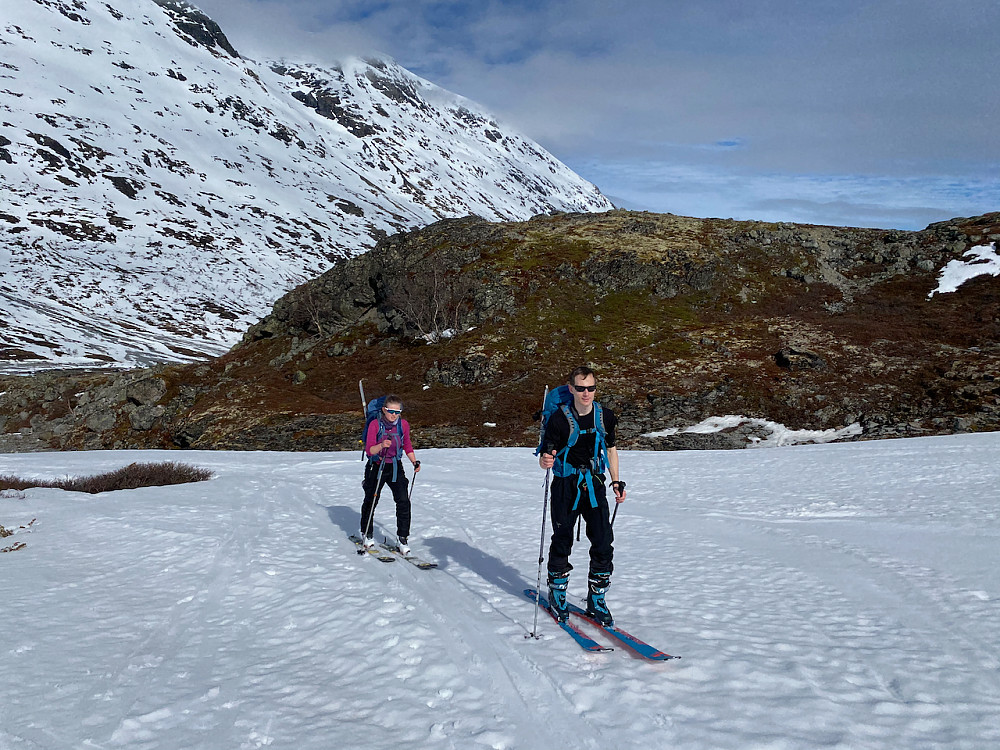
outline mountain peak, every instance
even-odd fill
[[[531,141],[501,125],[478,106],[410,73],[389,59],[348,58],[329,66],[286,61],[258,62],[241,57],[214,20],[182,0],[132,0],[115,4],[24,0],[9,0],[0,34],[0,173],[7,195],[0,212],[0,294],[5,312],[0,340],[0,370],[17,371],[45,366],[139,365],[195,359],[224,352],[288,289],[328,269],[335,260],[368,251],[381,236],[472,213],[493,221],[522,219],[555,210],[602,211],[612,207],[600,192]]]
[[[218,24],[193,5],[182,0],[152,0],[164,10],[181,38],[194,46],[200,46],[204,47],[214,54],[222,54],[216,51],[220,49],[231,57],[240,58],[239,54],[231,44]]]

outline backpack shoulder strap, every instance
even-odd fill
[[[569,404],[560,404],[559,407],[563,414],[564,414],[569,425],[570,432],[567,442],[567,448],[574,446],[579,438],[580,432],[579,424]]]
[[[606,429],[604,421],[604,410],[600,403],[595,401],[593,405],[595,410],[595,429],[601,437],[603,439],[606,434]]]
[[[598,402],[594,402],[594,422],[595,442],[594,449],[593,464],[601,474],[606,470],[608,461],[606,438],[606,430],[604,422],[604,414],[603,409]]]

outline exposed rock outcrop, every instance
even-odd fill
[[[349,449],[357,446],[360,417],[357,380],[364,377],[369,394],[393,390],[403,396],[418,445],[527,445],[535,439],[532,421],[545,385],[557,385],[574,365],[585,361],[599,371],[600,397],[620,414],[620,446],[659,449],[740,447],[761,439],[760,427],[750,423],[708,435],[682,431],[712,416],[740,415],[797,429],[830,430],[858,424],[864,439],[1000,429],[1000,278],[979,276],[952,292],[933,295],[939,270],[968,250],[1000,238],[1000,214],[957,220],[912,232],[727,221],[616,211],[603,214],[554,214],[502,225],[472,217],[442,221],[420,230],[384,237],[371,253],[337,263],[330,271],[290,291],[228,354],[205,365],[163,367],[148,371],[6,379],[0,382],[0,441],[56,448],[181,447],[255,449]],[[647,434],[677,427],[672,436],[647,438]]]

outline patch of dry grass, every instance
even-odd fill
[[[173,485],[208,480],[213,476],[209,470],[175,462],[163,462],[161,463],[133,463],[120,469],[88,477],[67,478],[58,480],[24,479],[12,476],[0,476],[0,490],[23,490],[34,487],[54,488],[91,494],[144,487]]]

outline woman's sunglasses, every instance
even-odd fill
[[[391,414],[396,415],[400,414],[402,410],[400,409],[395,409],[385,408],[384,406],[384,410],[387,414]]]

